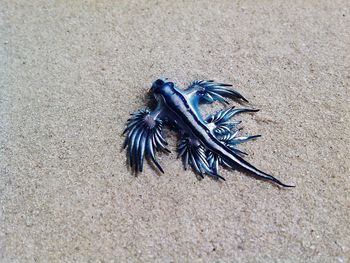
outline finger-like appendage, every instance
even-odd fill
[[[155,154],[155,150],[170,151],[166,149],[167,143],[163,135],[162,130],[162,121],[152,116],[158,116],[147,109],[142,109],[133,114],[131,118],[128,120],[126,130],[125,128],[124,134],[126,134],[126,138],[124,144],[124,148],[128,147],[127,148],[129,163],[132,168],[137,172],[142,172],[143,168],[144,158],[148,158],[157,166],[160,171],[165,173],[156,159]]]
[[[261,135],[254,135],[252,136],[248,136],[236,137],[232,139],[228,142],[227,143],[227,144],[234,145],[240,144],[251,140],[254,139],[261,137]]]
[[[240,113],[249,112],[256,112],[260,110],[256,109],[252,109],[242,108],[237,109],[234,107],[232,107],[227,109],[218,111],[215,113],[208,116],[205,120],[209,123],[213,123],[216,125],[220,125],[225,123],[229,121],[231,118]]]
[[[195,172],[202,177],[205,174],[212,177],[218,179],[218,178],[226,180],[218,174],[218,160],[214,160],[213,155],[208,156],[208,154],[204,147],[198,141],[194,141],[187,137],[181,139],[181,141],[178,147],[178,156],[182,158],[185,170],[189,164]]]
[[[192,96],[196,96],[195,98],[199,101],[210,103],[216,100],[225,103],[229,103],[224,99],[226,98],[242,100],[246,102],[249,101],[245,98],[238,92],[232,89],[232,85],[228,84],[219,83],[212,80],[197,80],[192,82],[190,86],[186,89],[187,94],[192,94]]]

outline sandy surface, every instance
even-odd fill
[[[287,1],[232,2],[228,1],[169,2],[155,1],[65,1],[39,1],[1,0],[0,5],[0,216],[0,262],[170,262],[174,261],[209,262],[350,262],[350,169],[349,165],[350,139],[349,63],[350,59],[350,5],[348,1],[310,1],[291,4]],[[237,172],[222,171],[227,181],[220,184],[207,178],[199,182],[190,170],[185,172],[175,154],[159,156],[166,173],[160,176],[147,164],[144,173],[135,178],[126,167],[125,153],[120,151],[123,139],[120,135],[130,113],[145,105],[145,95],[152,81],[164,75],[183,85],[195,79],[210,78],[233,84],[252,102],[250,106],[262,109],[258,114],[239,116],[244,122],[243,133],[262,134],[262,138],[243,147],[250,154],[248,160],[286,182],[296,184],[297,188],[285,190]],[[176,138],[170,133],[169,140],[171,150],[176,148]],[[207,114],[222,105],[204,107]]]

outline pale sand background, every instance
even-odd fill
[[[294,4],[276,1],[255,2],[207,1],[196,2],[102,1],[98,3],[81,1],[2,1],[0,5],[0,83],[1,225],[0,248],[1,262],[109,262],[113,261],[150,262],[192,261],[197,262],[229,261],[236,262],[349,262],[350,258],[350,184],[349,157],[350,152],[349,103],[350,5],[348,1],[309,1]],[[167,174],[159,176],[147,165],[143,174],[135,179],[125,166],[125,152],[119,152],[123,139],[120,135],[128,114],[145,105],[145,95],[152,81],[160,76],[168,76],[182,85],[196,78],[213,78],[219,81],[232,83],[252,102],[250,106],[263,109],[255,115],[243,115],[245,132],[262,134],[263,138],[242,147],[250,153],[249,161],[274,174],[287,183],[295,183],[297,188],[285,190],[236,172],[223,171],[226,183],[218,183],[208,178],[199,182],[190,170],[185,173],[175,154],[159,156]],[[205,107],[206,114],[223,106]],[[172,150],[176,145],[175,137],[169,137]]]

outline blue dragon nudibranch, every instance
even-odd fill
[[[194,171],[202,177],[205,174],[216,179],[225,179],[219,175],[219,165],[234,169],[238,168],[258,178],[268,180],[285,187],[293,187],[283,183],[276,178],[258,169],[241,157],[247,154],[238,149],[237,145],[260,136],[261,135],[238,137],[238,121],[229,122],[229,120],[237,114],[245,112],[255,112],[259,110],[245,108],[239,109],[232,107],[215,113],[204,119],[198,110],[200,103],[211,103],[215,101],[228,103],[225,98],[247,101],[241,94],[230,88],[231,85],[214,82],[213,80],[196,80],[185,90],[179,89],[174,83],[164,79],[158,79],[152,85],[150,91],[158,103],[154,110],[142,109],[132,114],[132,118],[128,119],[127,126],[123,134],[127,134],[124,145],[127,150],[129,165],[137,172],[142,172],[145,157],[153,162],[163,174],[164,172],[156,158],[155,151],[171,152],[166,148],[167,144],[162,131],[164,124],[173,124],[181,134],[181,140],[178,146],[178,157],[182,157],[185,169],[190,165]]]

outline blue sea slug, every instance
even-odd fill
[[[238,121],[230,121],[236,114],[247,112],[255,112],[259,110],[243,108],[239,109],[232,107],[217,112],[204,119],[199,110],[199,105],[203,103],[211,103],[215,101],[227,103],[226,98],[248,102],[241,94],[231,88],[229,84],[218,83],[212,80],[199,80],[192,82],[188,88],[183,90],[167,79],[158,79],[152,85],[150,91],[157,103],[155,109],[142,109],[132,114],[132,118],[128,119],[127,126],[124,132],[126,136],[124,146],[127,150],[129,165],[137,172],[142,172],[144,159],[146,158],[153,162],[160,171],[165,173],[156,158],[156,151],[171,152],[166,148],[167,144],[162,129],[165,124],[170,124],[180,132],[181,138],[178,147],[178,157],[182,158],[185,169],[189,166],[202,178],[205,174],[216,179],[224,179],[219,173],[219,164],[229,168],[242,170],[258,178],[271,181],[285,187],[293,187],[283,183],[276,178],[258,169],[242,158],[247,154],[237,148],[237,145],[260,136],[261,135],[239,137]]]

